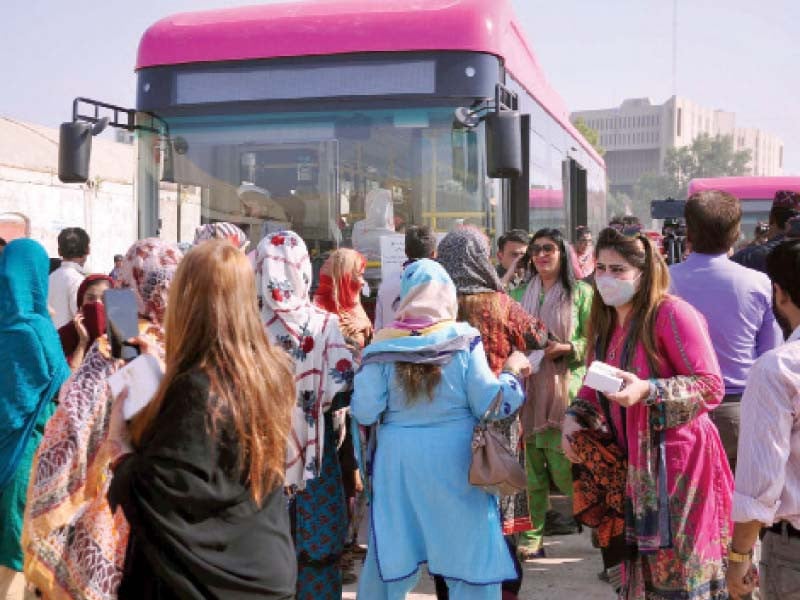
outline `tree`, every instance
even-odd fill
[[[607,215],[609,219],[613,216],[622,216],[632,213],[633,201],[627,194],[620,192],[617,193],[607,192]]]
[[[582,116],[575,119],[573,124],[578,131],[597,152],[601,156],[605,154],[606,150],[600,145],[599,138],[599,133],[594,129],[588,126]]]
[[[645,222],[650,221],[650,200],[669,198],[686,199],[689,181],[701,177],[738,176],[748,174],[751,157],[750,150],[735,151],[731,135],[717,135],[713,137],[703,132],[689,146],[669,149],[665,156],[662,175],[650,172],[644,174],[639,178],[634,191],[633,212]]]

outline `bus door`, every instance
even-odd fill
[[[575,159],[569,158],[564,163],[564,186],[569,200],[566,204],[566,220],[568,232],[566,232],[568,239],[572,239],[575,229],[580,226],[588,226],[588,195],[587,172]]]

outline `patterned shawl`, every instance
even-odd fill
[[[21,239],[9,242],[0,258],[0,362],[3,372],[0,388],[0,491],[11,480],[22,458],[36,422],[45,405],[53,400],[70,373],[63,354],[59,338],[48,312],[47,299],[49,262],[46,251],[39,243],[29,239]]]
[[[26,578],[42,591],[48,599],[114,600],[124,564],[128,533],[128,525],[121,511],[112,512],[106,499],[111,477],[110,465],[121,455],[121,451],[108,437],[108,421],[114,404],[106,382],[122,363],[112,359],[107,338],[103,336],[94,343],[81,366],[62,389],[57,410],[48,424],[33,466],[23,536]],[[169,286],[182,256],[174,244],[152,238],[136,242],[127,253],[122,267],[121,284],[134,290],[141,314],[150,316],[149,320],[140,320],[140,331],[152,335],[161,343],[163,339],[163,318]]]
[[[340,248],[333,252],[323,264],[320,274],[320,281],[314,297],[314,303],[325,310],[338,315],[342,333],[362,348],[370,341],[373,327],[360,301],[362,284],[361,279],[367,266],[365,257],[352,249]]]
[[[503,287],[495,269],[490,261],[490,251],[488,237],[475,227],[465,226],[456,229],[447,234],[438,245],[437,260],[447,271],[456,287],[458,294],[462,295],[488,292],[503,291]]]
[[[569,391],[570,374],[566,356],[555,361],[543,357],[538,371],[530,376],[526,388],[526,400],[521,412],[523,430],[526,436],[552,428],[560,428],[567,408],[570,402]],[[538,318],[559,340],[570,340],[575,326],[573,322],[573,300],[560,281],[556,281],[548,291],[544,292],[541,276],[537,275],[530,282],[521,301],[523,308],[532,316]]]
[[[303,489],[306,481],[318,476],[322,461],[324,437],[324,413],[330,409],[334,396],[351,385],[354,374],[352,354],[346,345],[340,330],[337,316],[312,305],[309,299],[311,280],[311,264],[305,243],[295,232],[281,231],[269,235],[260,242],[256,253],[257,285],[263,299],[262,316],[270,341],[284,349],[294,360],[296,380],[297,402],[293,412],[292,433],[288,443],[285,485]]]
[[[245,252],[250,242],[245,232],[239,227],[231,223],[225,222],[219,222],[202,225],[196,228],[193,245],[197,245],[203,242],[214,239],[226,239],[243,251]]]
[[[582,429],[575,434],[571,444],[581,462],[573,466],[573,510],[575,517],[579,522],[597,530],[600,546],[607,549],[613,538],[623,535],[625,531],[625,503],[627,479],[627,461],[624,452],[607,429]]]

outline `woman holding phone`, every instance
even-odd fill
[[[113,286],[113,280],[108,276],[101,274],[93,274],[87,276],[80,285],[77,292],[77,300],[78,312],[72,321],[61,327],[58,331],[64,351],[66,357],[72,370],[76,370],[81,364],[88,350],[97,338],[104,334],[106,325],[103,298],[104,292]]]
[[[101,335],[89,349],[84,360],[61,391],[57,410],[49,422],[33,466],[24,527],[25,567],[26,578],[46,597],[66,597],[114,600],[122,573],[129,528],[122,511],[111,511],[107,498],[111,464],[122,455],[122,449],[110,436],[109,418],[114,404],[107,381],[125,363],[113,357],[107,335]],[[134,295],[133,312],[138,313],[140,334],[148,336],[154,348],[163,353],[163,327],[169,290],[182,255],[176,245],[155,238],[136,241],[126,253],[121,267],[120,284]]]
[[[132,452],[116,466],[109,494],[112,504],[120,504],[131,526],[125,569],[118,593],[120,599],[156,598],[289,599],[295,596],[296,565],[283,487],[286,449],[295,397],[291,365],[284,353],[270,344],[259,317],[253,272],[247,257],[228,241],[212,240],[190,250],[178,268],[167,308],[165,328],[165,374],[155,398],[133,418],[130,427]],[[119,409],[111,416],[118,439],[124,442],[124,425]]]

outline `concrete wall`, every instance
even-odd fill
[[[28,220],[29,236],[43,244],[52,258],[57,256],[57,237],[60,230],[66,227],[77,226],[86,229],[91,238],[91,253],[87,262],[87,272],[109,272],[113,266],[113,254],[124,253],[136,238],[136,213],[132,183],[103,182],[100,178],[91,184],[62,184],[56,174],[0,165],[0,221],[7,212],[21,215]]]

